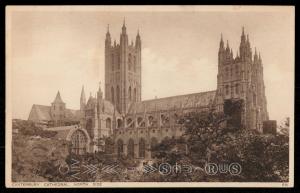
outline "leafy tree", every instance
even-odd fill
[[[237,109],[243,107],[239,101],[231,103],[232,108],[228,108],[226,114],[218,113],[212,110],[208,112],[193,112],[186,114],[181,118],[180,122],[185,129],[185,133],[181,138],[187,146],[187,151],[176,151],[178,146],[178,140],[173,139],[166,141],[162,141],[157,147],[153,149],[157,158],[172,164],[182,162],[190,164],[204,169],[206,163],[226,164],[235,163],[241,164],[242,172],[237,175],[231,175],[228,173],[217,173],[215,176],[203,175],[203,172],[195,175],[191,178],[188,176],[175,177],[171,175],[165,177],[164,181],[180,180],[181,181],[198,180],[203,181],[241,181],[250,182],[248,181],[275,182],[288,181],[288,154],[289,150],[288,141],[288,136],[280,134],[272,135],[265,135],[260,133],[255,130],[250,130],[246,129],[240,124],[234,124],[238,116],[232,118],[228,115],[242,111]],[[157,177],[152,179],[157,179]]]

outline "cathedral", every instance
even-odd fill
[[[220,112],[225,112],[225,104],[229,101],[242,101],[244,107],[240,113],[240,124],[249,129],[254,129],[262,132],[263,122],[268,120],[267,106],[263,76],[263,66],[261,56],[255,49],[253,54],[248,34],[247,36],[242,28],[241,40],[238,53],[234,56],[227,40],[226,46],[221,35],[218,56],[218,63],[217,86],[216,90],[149,100],[141,100],[142,41],[138,31],[134,42],[129,43],[126,26],[124,21],[121,31],[119,43],[113,42],[108,28],[105,39],[105,75],[104,96],[100,84],[96,96],[90,95],[87,101],[83,87],[80,99],[80,110],[70,110],[65,108],[65,104],[58,93],[51,107],[38,105],[33,106],[28,120],[41,121],[50,121],[57,127],[47,128],[47,129],[65,133],[72,145],[71,151],[76,154],[82,154],[86,152],[97,152],[105,150],[105,141],[109,138],[114,140],[114,155],[122,155],[138,159],[151,159],[151,147],[163,140],[180,137],[184,133],[184,129],[178,122],[178,118],[183,114],[194,111],[207,111],[213,108]],[[76,126],[65,126],[66,121],[70,119],[80,124]],[[69,133],[64,131],[69,129]]]

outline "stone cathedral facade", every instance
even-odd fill
[[[262,123],[268,119],[267,104],[265,94],[265,87],[263,79],[263,66],[261,57],[256,50],[253,52],[248,35],[245,35],[244,28],[242,32],[240,46],[237,55],[234,57],[228,42],[224,44],[223,37],[221,37],[218,54],[218,60],[217,89],[212,91],[203,92],[141,101],[141,95],[142,85],[141,81],[142,55],[142,43],[139,31],[135,38],[135,42],[129,42],[125,23],[124,21],[121,31],[119,43],[113,42],[108,28],[105,40],[105,94],[104,96],[100,86],[95,97],[90,95],[87,101],[83,87],[81,93],[79,114],[80,126],[82,132],[73,130],[77,137],[71,136],[73,152],[91,152],[104,151],[105,144],[105,140],[109,138],[113,139],[114,143],[114,153],[117,155],[124,155],[128,157],[146,159],[152,158],[149,149],[153,146],[166,138],[170,139],[180,137],[184,132],[182,127],[177,121],[181,114],[193,111],[207,111],[213,108],[220,112],[224,111],[224,105],[227,101],[242,100],[244,108],[242,112],[240,112],[241,124],[248,129],[254,129],[262,132]]]

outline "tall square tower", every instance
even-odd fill
[[[113,44],[112,44],[109,30],[109,26],[106,34],[105,45],[105,99],[110,101],[116,108],[121,114],[126,114],[131,103],[141,101],[141,39],[138,31],[136,36],[135,45],[132,40],[131,44],[128,43],[128,36],[126,32],[125,19],[120,36],[120,42],[118,45],[115,40]]]

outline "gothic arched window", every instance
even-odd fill
[[[120,138],[117,142],[117,152],[119,158],[123,153],[123,142]]]
[[[117,100],[117,104],[120,104],[120,89],[118,85],[117,88],[116,93],[117,91],[116,96],[117,94],[116,98],[117,96],[116,102]]]
[[[151,157],[154,158],[155,156],[154,151],[158,143],[157,139],[154,137],[152,137],[151,140],[150,144],[151,142],[150,146],[151,150]]]
[[[137,93],[136,88],[134,88],[133,99],[136,103],[137,100]]]
[[[122,121],[123,120],[119,119],[117,121],[117,128],[121,128],[122,126]]]
[[[133,139],[129,139],[127,147],[127,153],[128,157],[133,158],[134,158],[134,143]]]
[[[118,56],[117,59],[117,64],[119,70],[120,68],[120,56]]]
[[[229,93],[229,86],[227,85],[226,84],[225,89],[226,95],[230,94]]]
[[[132,58],[131,54],[129,54],[128,59],[128,70],[131,71],[132,65]]]
[[[134,72],[136,72],[136,57],[134,55]]]
[[[139,142],[139,156],[140,158],[144,158],[145,156],[145,145],[146,147],[145,141],[142,137]]]
[[[71,148],[71,152],[77,155],[81,155],[86,153],[87,138],[84,132],[80,130],[78,130],[74,132],[71,137],[71,144],[72,144]]]
[[[115,88],[111,87],[111,100],[113,104],[115,100],[114,99],[114,89]]]
[[[106,120],[106,128],[112,129],[111,128],[111,120],[112,119],[108,118]]]
[[[132,100],[132,92],[131,87],[130,85],[128,93],[129,97],[129,100]]]
[[[256,105],[256,95],[257,94],[253,93],[253,103],[255,107]]]
[[[239,75],[239,67],[240,66],[236,65],[236,70],[235,68],[236,72],[236,76],[238,79]]]
[[[236,94],[239,94],[240,90],[239,85],[237,82],[235,86],[236,86]]]
[[[227,66],[225,70],[225,76],[227,80],[229,77],[229,70]]]
[[[111,57],[111,61],[112,71],[114,71],[114,55],[112,53]]]

